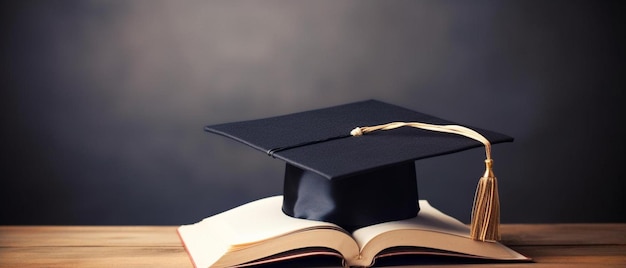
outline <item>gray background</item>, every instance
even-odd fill
[[[623,169],[624,77],[623,22],[618,17],[625,11],[614,1],[350,1],[18,1],[2,4],[0,57],[2,101],[0,224],[187,224],[255,199],[281,193],[284,164],[232,141],[202,132],[205,125],[291,113],[373,98],[456,121],[509,134],[517,139],[514,143],[494,146],[495,171],[500,183],[503,222],[626,222]],[[477,150],[416,162],[420,195],[442,210],[467,222],[476,183],[483,170],[483,151]]]

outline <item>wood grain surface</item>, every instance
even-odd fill
[[[193,267],[176,232],[176,226],[0,226],[0,267]],[[626,224],[505,224],[501,226],[502,242],[524,255],[533,258],[533,263],[458,264],[450,265],[456,267],[559,267],[626,267]],[[449,267],[439,263],[432,267]]]

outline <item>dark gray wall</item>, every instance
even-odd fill
[[[470,125],[496,130],[516,137],[515,143],[494,146],[495,172],[499,178],[504,222],[589,222],[626,221],[622,156],[623,151],[624,55],[622,9],[611,1],[384,1],[18,1],[2,4],[0,58],[2,97],[0,224],[187,224],[252,200],[281,192],[283,163],[241,145],[203,132],[203,125],[271,116],[375,98]],[[483,170],[481,149],[416,163],[420,195],[448,213],[467,221],[476,183]]]

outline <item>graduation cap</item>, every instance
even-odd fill
[[[361,227],[383,222],[415,217],[419,211],[417,185],[414,161],[484,146],[487,156],[485,161],[487,168],[477,190],[472,215],[472,238],[479,240],[498,240],[499,206],[496,181],[491,168],[490,144],[513,141],[513,137],[483,129],[463,127],[453,122],[376,100],[369,100],[331,107],[267,118],[207,126],[206,131],[225,136],[245,144],[272,157],[286,162],[282,212],[293,217],[332,222],[350,231]]]

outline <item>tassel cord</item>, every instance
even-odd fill
[[[482,143],[485,147],[486,159],[491,159],[491,143],[483,136],[479,133],[469,128],[463,126],[457,125],[437,125],[424,123],[414,122],[393,122],[391,123],[373,126],[363,127],[358,127],[352,130],[350,133],[353,136],[358,136],[380,130],[389,130],[398,128],[406,126],[411,127],[428,130],[439,132],[442,132],[460,135],[476,140]]]

